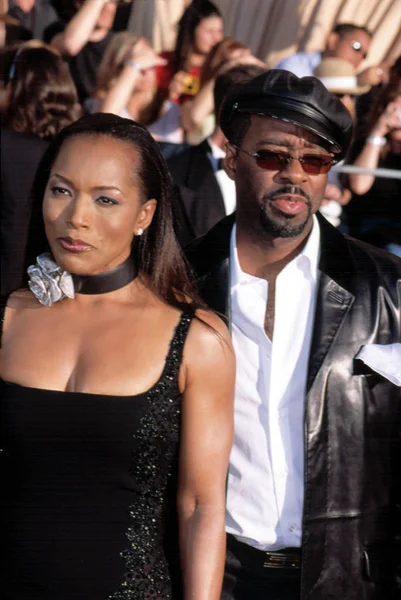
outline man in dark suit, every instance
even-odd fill
[[[341,234],[318,213],[331,165],[345,156],[352,134],[351,118],[342,104],[313,76],[300,79],[286,71],[272,70],[248,82],[234,85],[225,97],[219,123],[229,142],[224,167],[236,184],[237,214],[225,218],[187,251],[197,275],[205,302],[228,317],[237,359],[235,411],[235,437],[230,462],[227,499],[227,555],[222,600],[338,600],[396,600],[401,594],[401,322],[401,259]]]
[[[235,187],[222,168],[222,161],[225,155],[225,148],[226,138],[218,125],[211,136],[200,144],[170,158],[167,162],[174,181],[176,185],[178,220],[179,224],[177,232],[180,242],[184,246],[194,239],[204,234],[214,225],[226,215],[232,213],[235,208]],[[230,86],[234,83],[250,79],[263,72],[260,66],[243,64],[231,69],[217,78],[214,89],[214,99],[216,122],[222,101]]]

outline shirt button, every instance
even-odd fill
[[[293,524],[289,526],[289,531],[291,532],[295,532],[297,529],[296,525]]]

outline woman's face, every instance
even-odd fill
[[[147,92],[151,91],[156,90],[157,85],[156,84],[156,73],[154,67],[149,67],[151,68],[144,69],[139,72],[135,85],[134,92]]]
[[[75,274],[94,274],[109,270],[121,264],[131,254],[131,247],[134,236],[139,229],[145,230],[151,222],[156,206],[156,200],[152,199],[144,202],[143,193],[139,186],[138,171],[141,161],[139,154],[131,144],[102,135],[81,135],[66,140],[62,146],[55,162],[52,167],[43,200],[43,212],[46,234],[55,260],[64,269]]]
[[[221,18],[217,16],[212,16],[202,20],[196,28],[194,34],[194,51],[203,55],[207,55],[214,46],[223,39],[224,34],[223,31],[223,22]]]
[[[150,66],[147,68],[141,69],[138,73],[134,89],[135,92],[143,92],[156,91],[157,87],[156,70],[155,66]],[[142,38],[131,48],[129,56],[134,62],[143,62],[144,56],[148,64],[151,64],[151,58],[157,59],[157,54],[149,44]]]

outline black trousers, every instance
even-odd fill
[[[225,572],[221,600],[300,600],[300,590],[301,568],[267,568],[263,566],[263,552],[260,552],[260,560],[256,551],[245,544],[239,542],[232,536],[228,534]]]

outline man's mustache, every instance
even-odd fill
[[[264,195],[264,200],[271,200],[277,197],[288,194],[293,195],[298,195],[305,198],[308,204],[311,204],[311,200],[309,195],[300,187],[293,185],[285,185],[278,188],[272,192]]]

